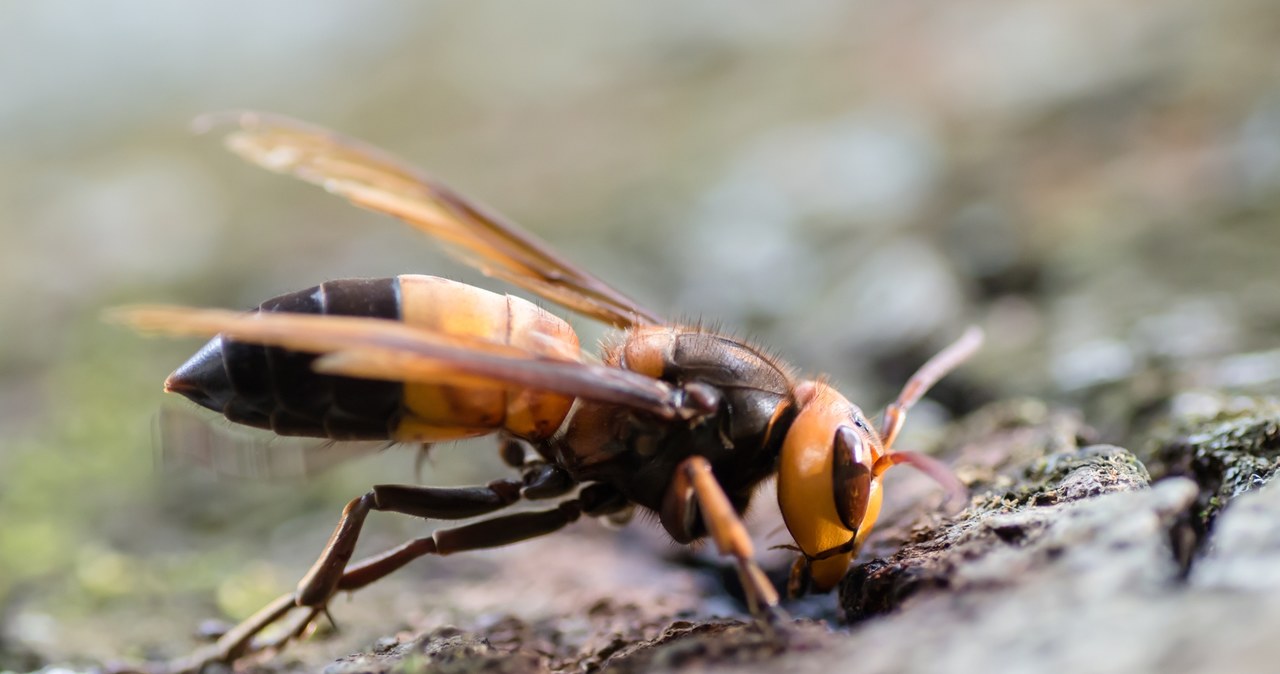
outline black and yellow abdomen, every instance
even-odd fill
[[[315,355],[219,338],[215,338],[166,380],[166,390],[178,392],[234,422],[267,429],[281,435],[319,437],[347,440],[435,441],[482,435],[502,429],[524,438],[540,440],[553,434],[567,414],[573,399],[557,395],[502,386],[480,388],[367,380],[319,374],[312,369]],[[466,284],[430,276],[406,275],[391,278],[338,280],[264,301],[257,311],[353,316],[395,320],[453,335],[521,347],[534,354],[560,358],[577,358],[579,347],[577,336],[566,322],[520,298],[493,293]]]

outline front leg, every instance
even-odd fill
[[[779,598],[774,587],[754,560],[754,548],[746,529],[723,489],[713,475],[710,463],[703,456],[691,456],[678,465],[665,497],[661,519],[667,527],[680,542],[687,542],[693,538],[694,518],[699,515],[715,543],[719,554],[734,558],[751,614],[769,626],[778,623],[785,615],[778,606]]]

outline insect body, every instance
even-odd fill
[[[583,516],[622,517],[637,507],[654,512],[673,539],[683,544],[708,535],[736,563],[752,613],[766,623],[780,616],[777,593],[759,568],[740,518],[760,482],[777,474],[779,506],[798,553],[789,585],[793,593],[830,590],[838,582],[877,518],[881,501],[880,475],[895,463],[912,462],[956,493],[964,490],[946,468],[921,455],[890,450],[908,409],[932,384],[978,349],[982,336],[975,328],[920,368],[875,428],[857,408],[823,381],[799,378],[784,364],[742,340],[700,328],[667,324],[508,221],[365,145],[291,120],[248,113],[231,118],[240,129],[228,138],[231,148],[259,164],[315,182],[361,206],[395,215],[441,241],[456,256],[557,304],[621,329],[595,363],[584,356],[569,324],[524,300],[429,276],[334,281],[267,301],[251,313],[169,307],[133,308],[122,315],[140,330],[212,336],[213,340],[168,379],[165,386],[236,421],[288,435],[429,442],[496,433],[503,441],[503,455],[522,475],[467,489],[381,484],[348,504],[328,544],[295,592],[283,596],[176,669],[198,669],[213,661],[229,661],[264,646],[259,634],[297,609],[301,614],[284,638],[303,633],[337,592],[357,589],[422,556],[492,547],[551,533]],[[440,531],[364,560],[351,562],[361,525],[370,510],[382,510],[436,519],[460,519],[495,513],[519,500],[562,499],[548,509],[507,514]]]

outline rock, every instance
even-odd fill
[[[854,567],[839,589],[845,624],[808,620],[787,623],[775,634],[747,621],[706,616],[705,612],[666,613],[654,606],[604,599],[571,611],[550,604],[542,617],[496,615],[397,639],[328,666],[327,674],[366,672],[617,672],[702,671],[822,673],[838,671],[966,674],[1041,671],[1134,672],[1271,672],[1280,658],[1280,641],[1273,633],[1280,622],[1280,483],[1259,487],[1272,477],[1280,444],[1280,405],[1251,399],[1207,415],[1179,415],[1142,452],[1149,465],[1127,449],[1098,443],[1079,416],[1029,399],[993,404],[966,417],[947,436],[957,473],[972,487],[973,497],[963,511],[948,517],[920,492],[875,535],[865,551],[876,558]],[[889,497],[910,499],[910,489]]]
[[[1148,487],[1146,468],[1124,449],[1101,445],[1054,453],[1025,467],[1014,490],[989,492],[974,499],[971,507],[943,526],[924,531],[892,557],[862,565],[849,574],[841,585],[841,601],[849,621],[856,621],[900,607],[911,596],[924,589],[956,595],[975,588],[986,591],[1027,581],[1031,575],[1069,560],[1083,546],[1085,558],[1094,558],[1102,569],[1137,563],[1095,554],[1091,546],[1127,536],[1157,532],[1162,545],[1167,545],[1167,528],[1161,519],[1180,514],[1184,508],[1153,501],[1149,491],[1137,497],[1126,494]],[[1188,502],[1197,493],[1194,484],[1183,480],[1179,492]],[[1138,532],[1110,530],[1120,521],[1136,528]],[[1145,507],[1157,521],[1137,517]],[[1121,545],[1128,550],[1136,547],[1136,539]],[[1106,494],[1125,498],[1094,498]],[[1176,496],[1161,497],[1176,502]],[[1161,559],[1172,560],[1170,553]]]
[[[1195,409],[1172,420],[1160,431],[1145,459],[1158,477],[1178,475],[1194,479],[1203,489],[1197,501],[1194,522],[1199,533],[1204,534],[1221,509],[1238,496],[1254,489],[1270,480],[1280,466],[1280,401],[1268,398],[1206,396]]]
[[[979,430],[960,455],[984,459],[973,471],[993,486],[952,521],[923,526],[890,557],[855,568],[840,589],[844,608],[856,625],[850,635],[797,671],[813,671],[854,662],[859,672],[952,672],[1065,671],[1116,672],[1274,671],[1280,648],[1273,631],[1280,608],[1280,485],[1251,491],[1275,473],[1275,408],[1269,401],[1251,401],[1210,417],[1181,417],[1169,423],[1176,431],[1150,454],[1164,478],[1149,488],[1146,466],[1126,450],[1106,445],[1072,449],[1070,424],[1051,422],[1055,414],[1031,406],[992,408],[971,416],[969,431]],[[1195,557],[1185,531],[1190,521],[1199,522],[1203,557]]]
[[[1280,483],[1270,483],[1260,489],[1243,495],[1232,502],[1215,524],[1212,537],[1203,557],[1197,561],[1189,576],[1189,583],[1195,587],[1215,590],[1252,592],[1280,590]]]

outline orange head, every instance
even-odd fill
[[[793,569],[792,591],[826,591],[836,586],[877,519],[881,504],[881,474],[896,463],[909,463],[935,480],[949,492],[949,498],[966,496],[966,488],[945,465],[929,456],[912,452],[890,451],[909,409],[936,382],[975,353],[983,342],[982,330],[971,326],[960,338],[924,363],[904,386],[897,399],[887,407],[879,431],[872,427],[858,408],[823,381],[803,381],[792,390],[797,413],[782,445],[778,475],[778,499],[783,518],[802,555]]]
[[[797,386],[794,392],[798,411],[782,446],[777,486],[780,509],[787,527],[808,563],[810,586],[818,592],[834,588],[847,569],[858,547],[872,528],[881,507],[881,490],[879,476],[875,471],[876,462],[885,453],[880,436],[857,407],[826,383],[807,381]]]

